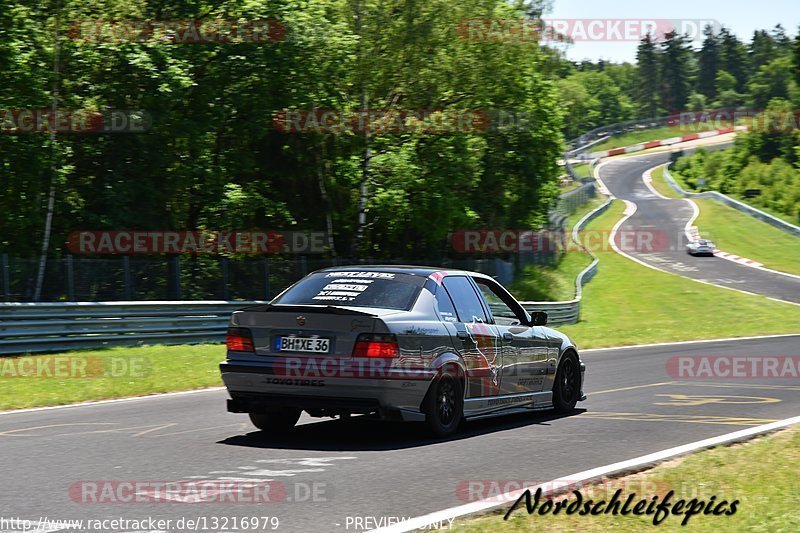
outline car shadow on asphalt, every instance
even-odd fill
[[[516,414],[465,422],[456,434],[447,438],[434,438],[427,433],[426,428],[423,423],[397,422],[388,422],[365,416],[316,422],[299,425],[286,434],[270,434],[264,431],[258,431],[232,436],[217,442],[219,444],[269,449],[281,449],[327,451],[373,451],[406,449],[471,438],[483,435],[530,426],[548,425],[553,421],[582,414],[587,409],[577,409],[573,412],[562,414],[550,412]]]

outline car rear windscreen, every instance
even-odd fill
[[[272,303],[288,305],[337,305],[405,310],[410,309],[426,280],[424,277],[401,273],[368,271],[339,271],[314,273],[300,281]]]

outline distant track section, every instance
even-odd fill
[[[599,158],[627,154],[664,146],[670,146],[675,144],[728,134],[745,129],[742,125],[736,127],[732,127],[702,132],[660,140],[656,140],[620,148],[604,151],[594,152],[588,155],[593,158]]]

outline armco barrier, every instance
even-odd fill
[[[186,344],[223,341],[229,317],[233,311],[250,305],[268,303],[264,301],[121,301],[111,302],[0,303],[0,355],[65,351],[69,350],[150,344]],[[556,326],[575,323],[579,320],[582,285],[596,274],[598,259],[588,250],[594,261],[577,276],[575,299],[564,302],[521,302],[528,311],[544,311],[548,313],[549,324]],[[586,215],[574,228],[572,238],[580,247],[578,232],[581,227],[604,211],[611,204],[609,198],[605,203]]]
[[[0,304],[0,355],[27,353],[64,351],[65,350],[146,344],[185,344],[223,341],[229,317],[234,310],[250,305],[265,302],[245,301],[151,301],[137,302],[70,302],[48,303],[12,303]]]
[[[773,226],[796,236],[800,236],[800,227],[791,224],[779,218],[716,191],[708,191],[697,193],[686,191],[679,185],[671,175],[667,166],[664,171],[665,181],[679,194],[688,198],[712,198],[738,210]]]

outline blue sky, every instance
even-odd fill
[[[664,0],[652,3],[641,0],[553,0],[552,11],[545,15],[546,19],[621,19],[715,20],[729,28],[745,41],[749,41],[755,29],[771,29],[780,22],[792,37],[796,35],[800,24],[800,0],[760,0],[754,1],[732,0]],[[574,60],[589,59],[596,60],[601,58],[616,61],[635,61],[636,42],[593,42],[583,41],[567,46],[567,57]],[[691,28],[691,23],[687,23],[687,28]],[[700,40],[694,43],[699,46]]]

